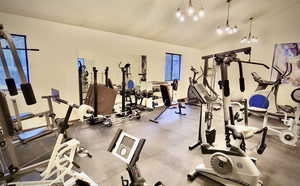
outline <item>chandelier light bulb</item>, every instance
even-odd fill
[[[225,28],[225,30],[227,33],[231,32],[231,28],[228,24]]]
[[[251,38],[251,42],[256,43],[258,42],[258,38],[254,36]]]
[[[179,18],[181,17],[181,12],[179,8],[178,8],[176,12],[176,17]]]
[[[247,41],[247,37],[245,37],[239,42],[241,43],[245,43]]]
[[[204,17],[205,16],[205,12],[203,8],[201,8],[198,13],[199,18],[200,17]]]
[[[238,27],[236,26],[234,26],[232,30],[234,32],[232,33],[237,33],[238,31]]]
[[[216,31],[218,35],[222,35],[223,33],[223,31],[221,27],[219,25],[216,30]]]
[[[184,15],[181,15],[179,19],[182,23],[183,21],[184,23],[185,19]]]
[[[189,6],[187,11],[189,16],[192,16],[194,13],[194,8],[191,6]]]
[[[193,17],[193,21],[198,21],[199,20],[199,16],[198,15],[194,15]]]

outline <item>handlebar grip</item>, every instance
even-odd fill
[[[267,146],[266,144],[262,144],[262,146],[261,144],[257,150],[258,155],[259,154],[263,154],[264,150],[268,147]]]
[[[7,87],[8,90],[10,95],[13,96],[18,94],[18,93],[15,82],[13,78],[9,78],[5,79],[5,80]]]
[[[224,90],[223,89],[224,93],[225,98],[226,97],[230,96],[230,89],[229,84],[229,80],[224,80],[223,84],[224,82],[223,86]]]
[[[243,92],[245,91],[245,81],[243,77],[242,76],[239,80],[240,86],[240,91]]]
[[[36,100],[32,87],[30,83],[25,83],[27,84],[21,84],[21,89],[23,93],[24,98],[27,105],[32,105],[36,103]]]
[[[68,102],[60,98],[56,98],[56,101],[59,101],[57,102],[62,103],[68,105]]]

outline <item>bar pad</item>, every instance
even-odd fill
[[[229,80],[224,80],[223,89],[224,87],[224,96],[226,97],[230,96],[230,89],[229,84]]]
[[[27,105],[32,105],[36,103],[36,99],[31,85],[30,83],[25,83],[27,84],[21,84],[21,89],[23,93],[24,97],[25,100]]]
[[[10,95],[13,96],[17,95],[18,93],[15,82],[13,78],[9,78],[5,79],[5,80],[7,87],[8,90]]]

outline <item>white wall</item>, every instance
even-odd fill
[[[254,34],[259,37],[260,40],[257,44],[251,45],[252,49],[252,61],[255,61],[267,64],[271,67],[273,58],[274,45],[279,43],[300,42],[300,24],[299,20],[300,14],[300,3],[296,6],[290,7],[279,12],[274,12],[271,14],[267,14],[256,19],[254,25]],[[229,36],[218,36],[216,33],[215,37],[220,37],[220,41],[205,49],[201,50],[201,55],[213,54],[213,53],[226,51],[246,47],[250,45],[240,44],[240,39],[248,33],[249,26],[246,22],[243,25],[239,25],[240,31],[238,34]],[[251,72],[258,72],[264,79],[269,79],[271,71],[257,66],[244,65],[244,70],[247,89],[244,96],[249,96],[253,92],[257,85],[254,81],[251,75]],[[281,104],[294,104],[290,98],[290,94],[294,87],[287,85],[283,85],[280,87],[278,101]],[[241,96],[238,85],[238,71],[237,64],[234,64],[230,69],[229,73],[232,81],[233,96],[237,97]]]
[[[31,81],[33,87],[37,98],[49,94],[52,87],[59,89],[63,98],[78,103],[79,98],[78,91],[78,79],[76,61],[77,57],[83,57],[88,59],[88,67],[94,65],[98,68],[99,72],[103,72],[106,65],[110,67],[110,77],[114,83],[119,83],[121,79],[121,73],[118,64],[121,61],[125,63],[130,62],[132,66],[133,77],[136,77],[140,70],[141,55],[146,55],[148,63],[147,73],[147,77],[149,81],[157,80],[160,81],[164,80],[165,53],[168,52],[178,53],[183,55],[182,62],[182,71],[179,91],[178,93],[179,97],[186,97],[186,93],[188,85],[189,67],[193,64],[198,64],[200,60],[200,54],[199,50],[165,43],[148,40],[106,32],[52,22],[26,17],[18,16],[4,13],[0,13],[0,19],[7,32],[27,35],[29,48],[38,48],[41,52],[29,52],[30,73]],[[23,99],[18,99],[21,112],[27,110],[36,112],[47,108],[46,102],[40,99],[38,99],[38,104],[31,106],[25,106]],[[60,115],[64,114],[66,110],[66,106],[59,106],[55,105],[55,111]]]

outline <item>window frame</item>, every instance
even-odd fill
[[[31,80],[30,79],[30,72],[29,63],[27,43],[27,36],[23,34],[9,34],[14,37],[15,36],[19,37],[23,37],[24,39],[24,48],[19,48],[25,51],[26,68],[26,72],[25,72],[27,80],[27,81],[29,84]],[[6,50],[11,50],[8,48],[3,48],[4,52]],[[6,88],[4,89],[0,89],[3,90],[9,90]],[[16,88],[19,90],[20,90],[20,88]],[[1,44],[0,47],[2,47]]]
[[[177,81],[180,81],[181,77],[181,73],[182,59],[182,54],[167,52],[164,54],[166,55],[165,58],[167,55],[171,55],[171,64],[172,62],[171,67],[171,80],[166,80],[166,79],[165,77],[165,81],[173,81],[177,79],[175,79],[173,77],[173,64],[174,60],[173,60],[175,55],[178,56],[179,56],[179,60],[180,64],[179,69],[179,80],[178,78]],[[166,74],[166,71],[165,72]],[[165,76],[166,78],[166,75]]]

